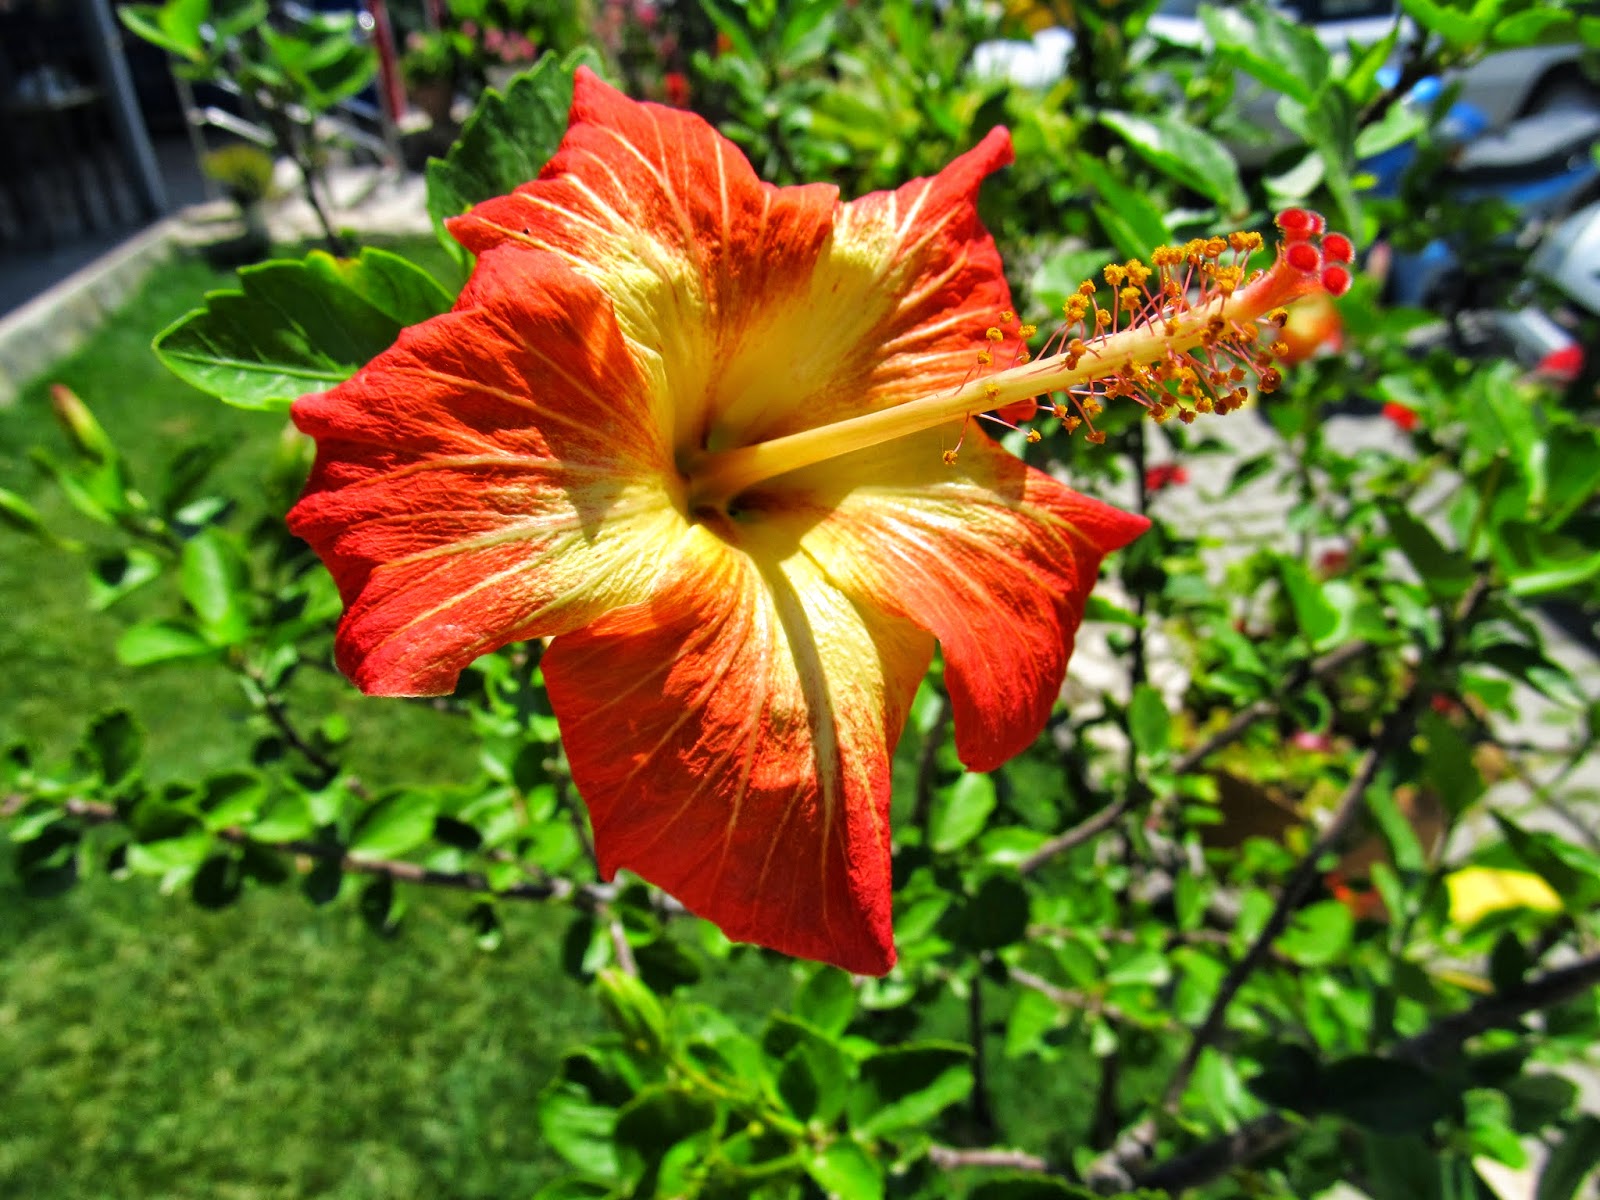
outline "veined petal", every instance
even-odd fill
[[[404,332],[396,345],[338,388],[297,401],[292,414],[300,428],[318,440],[318,458],[305,494],[288,519],[292,530],[311,544],[333,573],[347,607],[336,641],[340,668],[369,694],[436,694],[450,691],[467,662],[510,641],[562,632],[648,594],[687,530],[679,481],[663,436],[664,420],[624,344],[605,295],[550,256],[509,247],[484,256],[455,310]]]
[[[932,639],[910,623],[852,602],[768,528],[726,530],[734,547],[699,526],[684,544],[685,553],[650,601],[618,610],[582,630],[556,637],[542,664],[576,785],[589,807],[602,874],[625,868],[666,889],[733,937],[863,973],[882,974],[894,961],[890,909],[890,753],[931,652]]]
[[[452,233],[474,254],[509,241],[552,252],[600,284],[614,302],[620,326],[661,392],[674,398],[677,446],[696,444],[705,437],[717,383],[728,355],[744,342],[744,326],[752,314],[802,292],[835,216],[838,189],[828,184],[778,188],[760,181],[740,150],[695,114],[630,100],[581,67],[577,73],[568,133],[539,178],[448,223]]]
[[[510,240],[556,253],[601,284],[615,303],[620,324],[657,390],[672,397],[675,449],[712,452],[788,433],[960,384],[973,370],[983,331],[1011,303],[998,252],[977,218],[975,199],[980,180],[1013,159],[1009,135],[999,128],[938,175],[839,206],[829,185],[777,188],[760,182],[739,149],[693,114],[628,100],[580,68],[568,135],[540,178],[451,222],[451,232],[476,253]]]
[[[1104,555],[1129,543],[1149,526],[1146,519],[1085,497],[1004,451],[975,428],[968,428],[957,466],[946,466],[940,457],[940,431],[887,444],[782,478],[741,498],[753,518],[787,528],[827,578],[858,603],[911,620],[937,637],[945,658],[958,753],[969,769],[990,771],[1028,746],[1044,727],[1061,686],[1087,598]]]

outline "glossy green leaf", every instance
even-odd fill
[[[536,178],[555,151],[565,133],[576,67],[586,59],[578,54],[564,63],[548,53],[530,70],[518,76],[502,94],[492,89],[486,91],[446,158],[429,161],[426,172],[428,211],[442,244],[464,265],[469,255],[445,230],[445,219],[462,214],[479,202],[511,193],[517,187]]]
[[[885,1183],[883,1169],[877,1158],[852,1141],[836,1141],[812,1156],[806,1163],[807,1174],[830,1196],[843,1200],[881,1200],[885,1193]]]
[[[1241,9],[1203,6],[1199,13],[1218,53],[1272,90],[1306,102],[1326,80],[1329,72],[1329,53],[1310,26],[1294,22],[1264,4]]]
[[[392,858],[417,847],[431,838],[438,802],[433,796],[419,792],[404,792],[379,801],[369,809],[358,822],[350,842],[350,854],[359,857]]]
[[[115,647],[116,660],[126,666],[144,666],[212,656],[218,649],[189,624],[173,621],[153,621],[129,627],[118,638]]]
[[[932,802],[929,818],[930,844],[939,853],[949,853],[959,849],[981,833],[997,802],[995,783],[990,775],[966,772],[951,785],[936,792]]]
[[[1463,553],[1445,547],[1436,534],[1397,503],[1379,502],[1385,521],[1397,544],[1430,592],[1439,599],[1450,600],[1459,598],[1470,584],[1473,576],[1471,564]]]
[[[1126,139],[1131,148],[1157,169],[1215,202],[1226,215],[1241,214],[1248,207],[1235,160],[1225,146],[1211,135],[1176,117],[1143,115],[1120,112],[1108,112],[1100,115],[1100,120]]]
[[[238,545],[222,530],[213,527],[203,530],[185,544],[182,551],[179,578],[182,594],[199,621],[202,635],[215,646],[230,646],[243,639],[249,628],[248,612],[249,592],[248,566]]]
[[[1325,900],[1310,905],[1298,911],[1275,945],[1284,956],[1304,967],[1321,967],[1330,965],[1341,959],[1349,949],[1354,931],[1354,919],[1348,908],[1337,900]]]
[[[855,991],[849,974],[838,968],[824,965],[817,967],[795,997],[794,1015],[824,1033],[835,1036],[842,1034],[848,1026],[856,1007]]]
[[[1135,749],[1146,760],[1163,760],[1170,749],[1171,737],[1171,717],[1161,692],[1149,683],[1141,683],[1134,690],[1128,712],[1129,730]]]
[[[1285,559],[1279,563],[1279,573],[1300,631],[1314,648],[1323,648],[1339,626],[1339,613],[1323,594],[1321,583],[1313,577],[1305,565],[1295,560]]]
[[[356,260],[338,259],[316,250],[300,261],[276,260],[239,270],[240,289],[207,293],[205,307],[186,315],[156,337],[153,348],[169,370],[194,386],[234,406],[249,409],[284,409],[301,395],[333,387],[394,343],[401,329],[447,310],[452,299],[426,271],[393,253],[367,247]]]
[[[1488,29],[1486,23],[1476,18],[1471,11],[1458,4],[1433,0],[1400,0],[1403,11],[1425,29],[1441,36],[1452,48],[1463,49],[1479,45],[1486,40]]]
[[[90,607],[96,611],[105,611],[147,583],[159,577],[163,569],[163,560],[147,550],[134,546],[93,557],[89,565]]]
[[[969,1048],[951,1043],[926,1042],[882,1050],[861,1063],[859,1080],[851,1095],[849,1109],[856,1131],[873,1135],[924,1125],[948,1107],[966,1098],[973,1085]]]

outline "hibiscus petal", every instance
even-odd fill
[[[509,247],[484,257],[455,311],[403,332],[398,343],[337,389],[297,401],[292,414],[300,428],[318,439],[318,458],[305,494],[288,521],[329,566],[347,606],[336,643],[340,666],[365,692],[381,694],[435,694],[450,691],[467,662],[510,641],[562,632],[648,594],[685,532],[681,491],[657,411],[600,290],[547,255]]]
[[[809,561],[759,528],[729,530],[732,547],[701,526],[684,544],[687,552],[650,601],[614,612],[584,630],[556,637],[542,663],[576,786],[589,807],[602,874],[625,868],[664,888],[731,936],[861,973],[882,974],[893,964],[889,827],[890,753],[931,652],[932,639],[909,623],[855,604],[821,577]]]
[[[908,619],[937,636],[944,654],[959,756],[971,770],[990,771],[1028,746],[1045,726],[1062,683],[1086,602],[1104,555],[1129,543],[1148,527],[1148,520],[1085,497],[1007,453],[976,429],[969,428],[956,466],[941,461],[941,431],[884,445],[790,475],[740,498],[753,517],[786,527],[829,579],[859,603]]]
[[[985,331],[1011,303],[998,252],[978,219],[974,200],[983,177],[1013,160],[1009,134],[998,128],[939,174],[839,206],[829,186],[778,188],[760,182],[740,150],[695,115],[629,100],[580,68],[568,135],[540,178],[451,222],[451,231],[475,253],[510,240],[552,251],[601,284],[616,303],[619,322],[661,392],[674,398],[676,447],[714,451],[788,433],[956,386],[972,374]]]

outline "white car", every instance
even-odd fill
[[[1492,130],[1502,128],[1515,118],[1537,112],[1576,107],[1600,108],[1600,90],[1584,76],[1580,46],[1569,44],[1523,48],[1494,53],[1447,78],[1461,84],[1460,100],[1480,110]],[[1338,54],[1350,45],[1367,46],[1385,39],[1399,19],[1403,24],[1399,44],[1405,45],[1412,27],[1393,0],[1287,0],[1274,4],[1285,15],[1313,29],[1324,46]],[[1006,78],[1020,86],[1047,87],[1065,76],[1075,40],[1068,30],[1050,27],[1027,41],[999,41],[982,44],[974,52],[974,68],[982,76]],[[1199,15],[1202,0],[1166,0],[1146,25],[1146,35],[1189,48],[1204,49],[1210,41]],[[1249,77],[1239,78],[1239,114],[1269,132],[1283,133],[1275,114],[1277,96]],[[1281,137],[1273,144],[1234,147],[1242,161],[1256,165],[1283,143]]]

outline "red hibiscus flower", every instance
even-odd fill
[[[1419,415],[1415,410],[1403,404],[1395,402],[1386,402],[1382,408],[1382,416],[1403,431],[1409,433],[1415,430],[1419,421]]]
[[[443,694],[472,659],[518,639],[552,638],[542,664],[576,786],[589,807],[602,873],[631,869],[738,938],[873,974],[891,967],[890,756],[937,640],[943,651],[961,760],[989,771],[1030,744],[1048,719],[1101,558],[1143,532],[1146,521],[1080,495],[1004,451],[968,419],[988,409],[1026,418],[1039,395],[1059,394],[1087,419],[1106,395],[1141,395],[1162,379],[1199,396],[1210,355],[1256,337],[1255,317],[1327,282],[1314,237],[1296,228],[1279,266],[1248,282],[1207,245],[1168,257],[1215,282],[1198,305],[1153,286],[1148,317],[1109,317],[1033,363],[1020,348],[999,257],[973,206],[980,181],[1013,157],[1007,132],[997,130],[935,177],[843,204],[829,185],[777,188],[761,183],[739,151],[696,116],[626,99],[580,69],[567,137],[538,179],[450,223],[478,264],[453,311],[403,333],[397,344],[337,389],[298,401],[294,420],[318,441],[318,462],[290,524],[326,561],[347,606],[336,641],[339,666],[369,694]],[[974,368],[1009,338],[1011,365]],[[1156,415],[1193,411],[1163,389]]]

